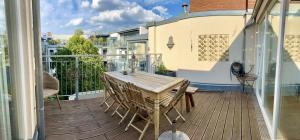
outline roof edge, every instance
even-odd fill
[[[180,15],[176,17],[170,18],[165,20],[159,21],[148,22],[146,25],[147,28],[154,26],[158,26],[175,22],[186,19],[198,17],[218,16],[241,16],[246,15],[244,14],[251,15],[252,13],[252,9],[248,9],[248,13],[246,10],[222,10],[212,11],[198,12],[194,12],[190,13],[187,15]]]

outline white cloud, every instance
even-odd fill
[[[92,8],[96,8],[99,7],[99,3],[103,0],[92,0],[92,6],[91,4]]]
[[[83,21],[83,18],[76,18],[71,20],[65,25],[68,26],[76,26],[80,25]]]
[[[107,32],[105,33],[123,29],[136,27],[144,24],[150,21],[157,21],[162,20],[168,17],[163,14],[164,12],[168,13],[169,11],[164,10],[165,5],[160,5],[163,6],[159,8],[157,7],[153,9],[154,5],[153,6],[144,4],[149,0],[41,0],[41,14],[42,32],[48,32],[69,34],[73,33],[75,29],[80,28],[84,30]],[[174,0],[167,0],[172,1]]]
[[[152,21],[157,21],[162,20],[165,18],[161,16],[156,14],[151,10],[148,10],[144,8],[136,3],[131,3],[130,6],[123,7],[119,9],[111,10],[107,10],[103,12],[99,12],[99,14],[98,15],[91,18],[91,23],[102,22],[112,22],[110,23],[119,22],[124,22],[126,21],[132,23],[144,23]]]
[[[83,8],[88,8],[90,4],[91,3],[87,0],[83,0],[81,3],[80,7]]]
[[[156,6],[152,8],[152,10],[156,10],[157,11],[161,14],[164,15],[169,14],[167,13],[168,9],[162,6]]]
[[[122,21],[123,19],[121,15],[121,13],[122,15],[124,11],[122,10],[110,10],[112,11],[108,11],[100,12],[98,16],[91,17],[92,22],[111,22]]]
[[[145,4],[149,5],[162,4],[174,4],[179,3],[182,1],[180,0],[144,0]]]
[[[133,3],[134,5],[137,3],[132,2],[127,1],[129,0],[92,0],[91,8],[92,6],[92,8],[97,10],[100,11],[111,10],[120,9],[126,7],[130,7]]]

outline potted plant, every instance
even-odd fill
[[[171,71],[167,69],[164,65],[165,64],[160,64],[158,67],[156,72],[154,73],[156,74],[163,75],[167,76],[176,77],[176,72],[175,71]]]

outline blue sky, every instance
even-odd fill
[[[54,34],[72,34],[75,29],[82,29],[86,33],[95,33],[93,32],[108,33],[113,32],[128,28],[137,27],[151,21],[158,21],[166,19],[184,13],[181,6],[182,2],[188,2],[188,0],[41,0],[41,15],[42,33],[51,32]]]

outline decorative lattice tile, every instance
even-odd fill
[[[199,35],[198,46],[198,61],[229,61],[229,35],[227,34],[206,34],[204,35]]]
[[[300,62],[300,35],[286,35],[285,38],[284,52],[283,55],[284,53],[283,60],[285,61],[289,61]]]

